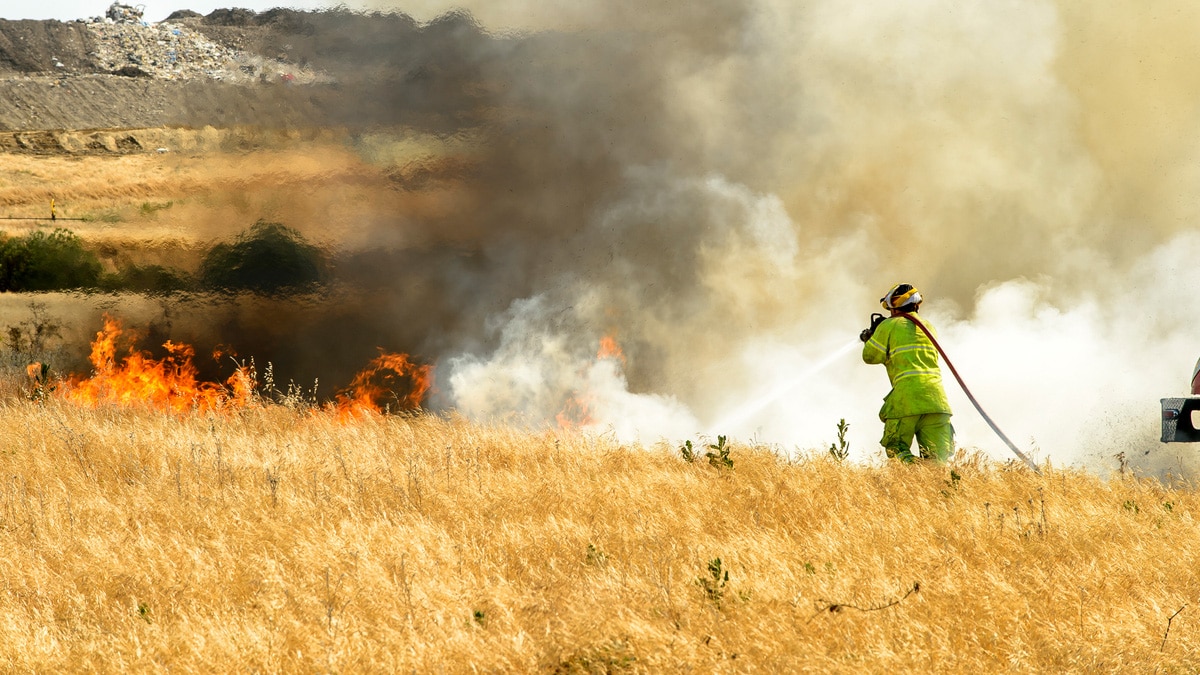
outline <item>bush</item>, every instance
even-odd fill
[[[9,292],[62,290],[94,287],[100,279],[101,265],[96,255],[84,248],[82,241],[78,236],[66,230],[58,229],[48,234],[39,230],[18,238],[3,237],[0,241],[0,290]]]
[[[222,243],[213,247],[203,259],[200,270],[201,283],[206,287],[223,290],[248,290],[267,293],[284,290],[297,290],[315,286],[320,282],[325,264],[324,256],[319,248],[308,243],[300,233],[283,225],[260,220],[248,230],[240,234],[232,244]]]

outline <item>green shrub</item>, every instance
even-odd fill
[[[308,243],[300,233],[283,225],[260,220],[248,230],[239,235],[233,243],[220,243],[213,247],[203,259],[200,270],[201,283],[206,287],[223,290],[248,290],[267,293],[283,290],[294,290],[312,287],[320,283],[325,264],[324,256],[319,248]]]
[[[49,291],[95,287],[100,279],[101,265],[96,255],[83,247],[82,239],[67,230],[57,229],[48,234],[42,231],[36,231],[21,237],[5,237],[0,240],[0,291],[18,292],[23,291]]]

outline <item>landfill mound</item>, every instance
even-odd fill
[[[236,46],[215,41],[194,26],[195,18],[148,25],[123,23],[91,22],[84,24],[93,46],[92,61],[100,70],[116,75],[172,80],[188,80],[200,78],[243,83],[276,79],[286,83],[312,84],[322,77],[307,66],[288,61],[286,56],[270,58],[240,49]],[[55,68],[66,67],[56,61]]]
[[[204,16],[182,9],[159,23],[148,23],[132,8],[114,3],[106,15],[67,21],[0,20],[0,152],[69,153],[77,144],[19,140],[30,133],[167,127],[272,128],[401,126],[437,133],[452,132],[483,114],[470,76],[433,60],[433,43],[456,31],[470,39],[487,39],[468,16],[452,14],[424,25],[403,14],[363,14],[340,10],[314,12],[280,9],[259,13],[241,9],[221,9]],[[144,148],[101,143],[85,148],[90,152],[134,152]]]

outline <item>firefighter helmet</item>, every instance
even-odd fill
[[[910,284],[898,284],[888,291],[888,292],[880,301],[882,306],[886,309],[892,310],[897,309],[901,309],[911,306],[914,310],[922,301],[922,297],[918,290]]]

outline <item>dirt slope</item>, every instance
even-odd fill
[[[69,130],[179,126],[185,127],[256,125],[287,127],[336,124],[357,119],[385,123],[397,119],[380,111],[372,119],[356,110],[347,116],[334,87],[323,87],[318,90],[300,90],[271,85],[249,87],[218,82],[191,81],[181,82],[103,75],[88,75],[58,78],[38,77],[0,81],[0,130],[14,131]]]
[[[54,131],[167,127],[221,127],[254,126],[269,128],[403,126],[447,134],[477,118],[482,112],[476,71],[479,45],[490,41],[469,18],[453,15],[422,27],[406,16],[276,10],[259,14],[245,10],[218,10],[206,17],[179,18],[153,26],[0,20],[0,132]],[[178,50],[156,37],[165,29],[191,38],[204,49]],[[220,61],[220,67],[197,66],[163,77],[165,62],[175,65],[189,58]],[[55,152],[54,148],[41,148],[0,140],[0,150],[11,152]],[[476,55],[456,60],[455,53]],[[455,51],[455,42],[470,43]]]
[[[82,23],[64,23],[57,21],[36,21],[28,20],[14,21],[0,20],[0,76],[29,73],[52,73],[57,68],[56,63],[62,63],[64,68],[77,73],[96,71],[89,53],[95,49],[91,37]]]

